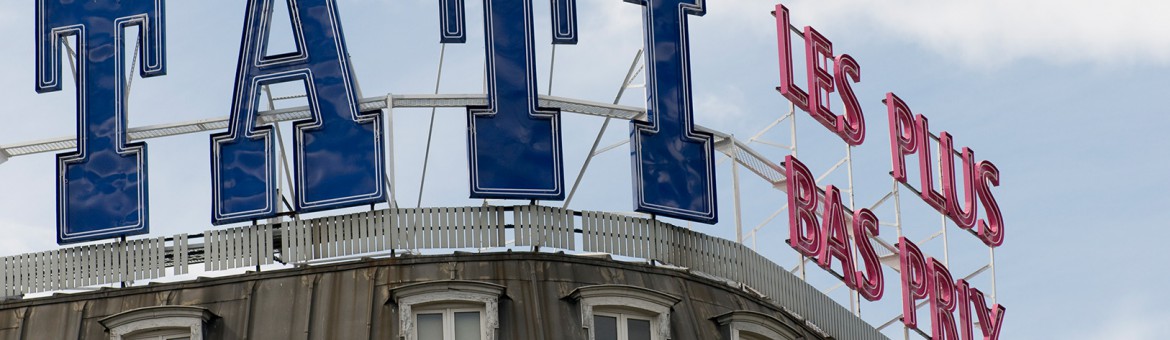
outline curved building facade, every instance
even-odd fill
[[[882,335],[820,292],[742,245],[653,220],[592,212],[578,212],[537,206],[459,208],[395,209],[206,232],[202,234],[64,249],[1,259],[7,292],[68,292],[32,298],[17,294],[0,303],[0,339],[124,339],[128,340],[227,339],[394,339],[423,340],[568,339],[608,340],[805,339],[880,339]],[[205,271],[258,269],[238,274],[174,282],[142,284],[148,280],[184,272],[200,261]],[[130,284],[125,288],[110,287],[117,283]]]

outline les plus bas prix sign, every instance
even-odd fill
[[[384,130],[379,112],[362,112],[335,0],[288,1],[296,52],[268,56],[267,45],[275,0],[248,0],[228,130],[211,136],[212,207],[211,222],[216,225],[267,218],[277,215],[276,164],[271,124],[256,125],[257,101],[263,85],[303,80],[312,118],[293,122],[294,209],[299,212],[320,211],[382,202],[386,200]],[[137,25],[142,43],[140,75],[147,78],[166,74],[165,6],[163,0],[36,0],[36,90],[43,93],[61,90],[60,46],[64,37],[76,37],[78,150],[57,155],[58,244],[65,244],[148,233],[147,144],[126,141],[124,29]],[[467,106],[470,197],[545,200],[564,199],[560,109],[538,106],[532,0],[483,0],[487,77],[487,106]],[[713,135],[695,130],[691,94],[688,19],[706,13],[705,0],[624,0],[643,7],[644,38],[647,55],[647,120],[630,122],[635,210],[642,212],[712,224],[717,222]],[[976,163],[972,151],[965,147],[960,153],[964,197],[958,198],[952,136],[946,132],[939,134],[942,194],[934,189],[930,136],[926,117],[914,114],[903,101],[890,92],[885,99],[889,115],[894,179],[906,183],[905,155],[918,155],[922,199],[993,248],[1003,243],[1003,218],[989,188],[999,184],[999,170],[987,160]],[[791,155],[785,161],[792,247],[828,269],[835,258],[843,265],[845,283],[871,301],[883,297],[883,272],[867,237],[879,235],[877,216],[866,209],[857,210],[848,221],[837,187],[830,185],[821,193],[808,169]],[[830,41],[811,27],[804,28],[808,91],[796,85],[793,72],[789,12],[783,5],[775,6],[780,58],[781,94],[852,146],[865,141],[864,115],[851,85],[860,81],[860,64],[847,54],[834,55]],[[940,261],[924,257],[914,244],[902,237],[899,243],[905,325],[916,328],[915,301],[929,299],[934,339],[972,339],[974,313],[985,339],[997,339],[1004,314],[1002,305],[987,308],[983,293],[963,280],[955,281]],[[552,43],[577,44],[576,0],[552,0]],[[439,0],[441,43],[466,42],[464,0]],[[833,114],[828,103],[832,92],[837,92],[844,106],[843,115]],[[853,244],[858,248],[866,270],[854,272]],[[818,220],[814,211],[823,203],[823,216]],[[958,328],[953,313],[960,313]]]
[[[989,188],[999,185],[999,169],[987,159],[976,163],[973,151],[965,146],[960,153],[964,197],[958,197],[953,136],[944,130],[938,137],[942,194],[934,189],[932,143],[927,118],[921,114],[915,115],[904,101],[891,92],[883,100],[887,108],[894,179],[906,184],[905,156],[915,154],[919,164],[920,196],[927,204],[948,217],[962,229],[971,230],[988,247],[998,247],[1004,242],[1003,216]],[[849,221],[838,188],[829,184],[820,192],[811,171],[794,156],[787,156],[785,162],[790,234],[789,245],[805,256],[815,259],[819,266],[829,270],[835,258],[842,265],[842,281],[869,301],[881,300],[884,290],[884,277],[878,257],[869,239],[879,234],[879,220],[873,212],[864,208],[854,211]],[[803,28],[807,73],[807,91],[796,84],[793,69],[789,10],[779,3],[775,8],[780,64],[780,93],[850,145],[861,145],[865,140],[864,115],[851,85],[860,81],[860,65],[848,54],[834,55],[832,43],[811,26]],[[1006,308],[998,303],[988,308],[984,294],[963,279],[955,280],[945,265],[934,257],[925,257],[915,244],[903,236],[899,238],[898,249],[903,308],[903,324],[918,329],[916,301],[923,299],[929,300],[932,340],[974,339],[974,329],[977,324],[985,339],[998,339]],[[829,109],[829,95],[837,91],[844,107],[840,116]],[[863,262],[864,271],[854,271],[856,261],[851,244],[855,245]],[[821,219],[816,218],[817,205],[823,205]],[[984,218],[978,216],[979,206],[984,208]],[[956,311],[960,313],[958,322],[953,318]],[[831,75],[826,67],[833,66]]]

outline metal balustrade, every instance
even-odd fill
[[[167,267],[174,275],[189,273],[191,264],[204,263],[203,270],[215,271],[256,267],[273,263],[300,264],[343,257],[403,250],[442,249],[497,249],[507,246],[505,229],[511,229],[515,246],[607,253],[621,257],[645,259],[652,263],[678,267],[698,275],[717,278],[738,289],[757,293],[839,339],[887,339],[883,335],[848,310],[793,274],[742,244],[654,220],[603,212],[577,211],[553,207],[529,205],[512,207],[487,206],[481,207],[388,209],[270,224],[261,224],[207,231],[200,235],[179,234],[171,238],[153,238],[67,248],[0,258],[0,282],[3,294],[8,297],[115,284],[129,285],[136,281],[156,279],[167,275]],[[202,239],[202,244],[188,244],[192,238]],[[508,210],[512,212],[510,224],[506,219]]]
[[[4,257],[0,258],[0,285],[4,296],[19,296],[24,294],[64,290],[90,286],[112,284],[129,284],[137,280],[146,280],[165,277],[166,259],[172,252],[165,247],[166,239],[161,237],[113,243],[91,245]]]

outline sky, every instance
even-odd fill
[[[794,26],[812,26],[832,41],[835,54],[848,53],[860,63],[862,81],[854,85],[867,121],[867,142],[852,149],[855,206],[870,206],[891,190],[888,124],[881,98],[892,91],[930,120],[932,132],[950,131],[958,146],[968,146],[1001,169],[1001,184],[992,190],[1005,216],[1006,242],[995,250],[997,301],[1007,307],[1003,339],[1161,339],[1170,337],[1170,295],[1163,291],[1170,278],[1164,267],[1170,258],[1158,245],[1170,235],[1165,154],[1170,150],[1170,139],[1159,131],[1170,123],[1170,111],[1159,103],[1170,86],[1170,25],[1163,17],[1170,3],[1135,0],[1009,1],[846,0],[833,2],[786,0]],[[789,103],[773,89],[779,82],[773,0],[710,1],[706,16],[689,18],[695,123],[747,140],[789,111]],[[130,96],[130,127],[227,117],[244,14],[243,1],[169,1],[167,5],[168,75],[134,80]],[[440,56],[437,4],[430,0],[342,0],[338,4],[356,74],[364,96],[433,93]],[[74,92],[69,83],[58,93],[37,94],[34,90],[33,2],[12,2],[0,6],[0,64],[8,66],[0,70],[0,145],[74,135],[76,127]],[[640,7],[618,0],[579,1],[580,43],[557,47],[551,90],[552,95],[611,103],[642,41]],[[400,207],[481,205],[467,196],[464,110],[437,109],[426,186],[419,191],[431,110],[425,109],[393,110],[394,194]],[[151,237],[211,230],[208,132],[149,140]],[[12,158],[0,167],[0,256],[55,249],[54,155],[40,154]],[[786,217],[766,219],[784,204],[785,194],[740,168],[741,228],[760,230],[745,242],[787,269],[796,264],[797,254],[781,243],[788,238]],[[631,212],[629,159],[624,147],[596,156],[570,209]],[[468,1],[468,43],[444,47],[440,94],[482,93],[484,57],[481,3]],[[844,156],[846,145],[800,110],[796,115],[798,156],[818,175]],[[603,120],[567,112],[563,115],[566,181],[574,180]],[[735,236],[732,166],[718,155],[719,224],[673,223],[732,240]],[[952,224],[947,227],[948,265],[956,276],[966,275],[988,262],[988,249]],[[940,229],[940,217],[905,189],[901,197],[903,231],[913,240],[924,240]],[[548,1],[535,1],[537,71],[542,93],[549,93],[550,59]],[[879,325],[899,313],[897,273],[887,268],[886,297],[878,302],[862,302],[862,318]],[[748,145],[778,164],[789,151],[768,143],[791,144],[787,120]],[[613,122],[602,139],[603,147],[629,138],[626,122]],[[808,271],[809,283],[827,290],[837,282],[813,266]],[[644,106],[644,91],[634,87],[619,100],[622,105]],[[837,171],[817,184],[848,187],[847,172]],[[928,254],[943,258],[943,243],[938,239],[920,244]],[[288,49],[287,30],[274,32],[272,50]],[[983,273],[971,282],[983,291],[991,291],[990,275]],[[883,222],[894,221],[892,206],[874,210]],[[794,61],[802,80],[803,55],[799,41]],[[829,294],[848,306],[844,289]],[[278,93],[296,94],[296,86],[278,86]],[[883,237],[893,241],[893,229],[883,226]],[[502,206],[525,202],[491,201]]]

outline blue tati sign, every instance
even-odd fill
[[[276,140],[270,123],[258,122],[258,101],[263,85],[296,81],[304,82],[312,118],[293,123],[293,210],[301,213],[385,202],[387,195],[383,123],[379,112],[362,112],[335,0],[247,0],[228,131],[211,135],[212,223],[216,225],[274,217],[278,212]],[[65,36],[77,37],[78,151],[58,155],[58,242],[62,244],[148,233],[146,144],[127,142],[124,83],[126,27],[139,26],[143,78],[165,74],[164,6],[162,0],[37,0],[37,92],[59,91],[62,77],[59,46]],[[488,105],[467,107],[470,197],[561,201],[564,197],[560,109],[539,106],[532,0],[484,0]],[[687,17],[705,13],[703,0],[625,0],[643,6],[647,63],[647,121],[631,122],[631,139],[635,210],[648,213],[707,223],[717,222],[712,136],[693,127]],[[290,53],[267,55],[268,35],[274,14],[274,1],[287,1],[296,50]],[[551,0],[552,43],[577,44],[578,36],[575,0]],[[440,0],[440,42],[461,43],[466,41],[465,0]]]
[[[60,91],[62,78],[61,46],[65,37],[74,36],[76,43],[77,85],[78,150],[57,155],[57,243],[64,244],[147,233],[149,229],[147,177],[147,149],[145,143],[127,143],[126,132],[125,72],[128,56],[124,55],[127,28],[137,26],[142,44],[140,51],[142,77],[165,75],[165,18],[162,0],[148,1],[93,0],[89,1],[54,0],[36,0],[36,90],[40,93]]]

